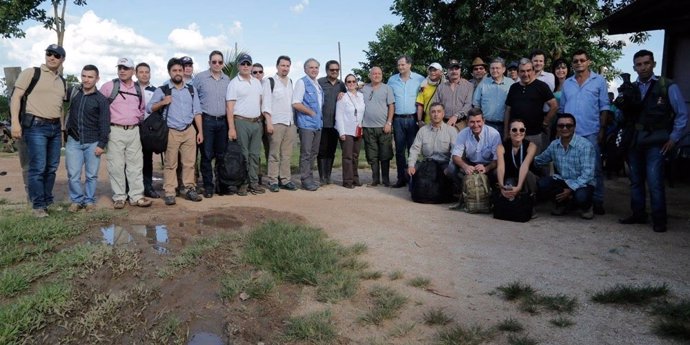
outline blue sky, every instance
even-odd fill
[[[363,60],[368,41],[374,40],[377,29],[386,23],[396,24],[400,19],[392,15],[389,9],[392,1],[373,0],[352,0],[340,2],[318,0],[190,1],[170,0],[164,1],[92,0],[84,7],[69,6],[65,44],[67,55],[64,71],[68,74],[78,74],[82,66],[89,63],[97,65],[101,71],[101,82],[115,77],[115,64],[118,57],[124,56],[132,58],[136,62],[145,61],[152,65],[152,81],[157,85],[167,79],[165,64],[170,57],[188,55],[195,60],[195,72],[207,69],[208,53],[212,50],[230,51],[236,43],[240,49],[248,51],[255,61],[264,64],[268,76],[273,74],[276,56],[288,54],[293,62],[291,77],[298,78],[303,74],[302,65],[307,58],[314,57],[323,64],[330,59],[338,59],[338,41],[341,45],[343,70],[346,73],[359,66],[358,62]],[[24,27],[28,35],[23,39],[3,39],[1,44],[0,66],[20,66],[24,68],[40,64],[43,60],[43,51],[47,45],[55,41],[55,33],[33,22],[27,22]],[[624,50],[625,56],[614,65],[618,68],[632,74],[632,54],[642,47],[629,44]],[[652,37],[644,47],[653,51],[660,61],[662,52],[663,32],[652,32]]]

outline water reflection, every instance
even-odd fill
[[[100,229],[103,237],[103,243],[113,246],[127,244],[135,240],[130,233],[134,233],[142,236],[146,239],[147,243],[151,245],[154,250],[161,254],[169,254],[170,252],[167,246],[169,239],[168,230],[166,225],[133,225],[129,226],[130,231],[123,227],[114,224]]]
[[[201,332],[193,334],[187,345],[223,345],[225,344],[221,337],[215,334],[207,332]]]
[[[111,246],[127,244],[133,241],[133,239],[130,233],[122,227],[113,224],[107,227],[101,228],[101,232],[103,236],[103,242]]]

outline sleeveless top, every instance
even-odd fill
[[[522,164],[527,154],[527,150],[530,142],[524,138],[520,147],[513,156],[513,150],[512,141],[509,139],[503,142],[505,150],[504,156],[505,168],[504,181],[509,178],[514,178],[516,182],[519,177],[519,171]]]

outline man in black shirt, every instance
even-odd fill
[[[334,60],[330,60],[325,65],[327,76],[317,79],[323,91],[323,104],[322,108],[323,118],[323,125],[317,163],[321,185],[331,183],[330,177],[339,138],[339,134],[335,128],[335,111],[338,94],[346,92],[345,84],[338,78],[340,70],[340,66],[338,62]]]

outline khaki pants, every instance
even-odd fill
[[[107,168],[113,193],[112,201],[125,201],[128,196],[131,202],[136,202],[143,197],[144,188],[143,183],[143,160],[142,149],[138,127],[127,129],[117,126],[110,126],[111,130],[107,147]],[[128,183],[129,191],[126,193],[126,183]]]
[[[291,171],[290,167],[293,148],[297,135],[295,123],[290,126],[282,124],[275,124],[273,127],[273,134],[268,135],[269,139],[268,174],[269,184],[274,184],[279,182],[283,184],[290,182],[291,178]]]
[[[180,131],[170,128],[168,135],[168,144],[165,154],[164,177],[164,190],[166,196],[176,196],[175,188],[178,184],[176,171],[179,163],[182,167],[182,181],[185,188],[187,189],[196,187],[194,174],[196,158],[196,131],[193,126],[189,126],[186,130]]]

